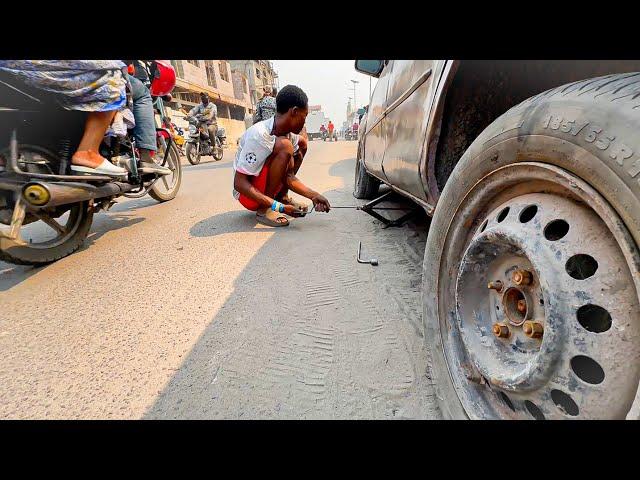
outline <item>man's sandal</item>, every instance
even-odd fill
[[[273,211],[269,209],[264,213],[256,212],[256,218],[259,223],[269,226],[276,227],[283,227],[289,225],[289,220],[281,213]]]

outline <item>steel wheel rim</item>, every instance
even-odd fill
[[[75,235],[83,219],[82,210],[87,206],[83,203],[77,203],[72,205],[69,211],[69,216],[64,226],[65,232],[63,235],[59,235],[52,239],[41,242],[29,242],[27,247],[33,249],[48,249],[56,247],[63,244]],[[37,221],[25,226],[26,227],[42,222],[42,220]],[[55,220],[47,214],[43,212],[42,215],[50,218],[55,221]]]
[[[622,222],[600,195],[583,182],[555,166],[524,162],[507,166],[488,175],[475,185],[459,206],[458,213],[464,220],[451,220],[442,266],[448,274],[442,275],[437,288],[444,355],[454,387],[465,410],[471,418],[622,418],[633,402],[640,375],[638,367],[640,333],[631,320],[638,318],[638,250]],[[605,266],[589,278],[577,280],[561,270],[568,260],[563,252],[554,268],[560,273],[551,275],[549,264],[536,257],[535,243],[542,247],[561,246],[567,251],[572,248],[572,236],[550,241],[544,237],[544,228],[552,215],[566,215],[566,210],[574,207],[583,201],[581,208],[591,215],[589,222],[596,222],[610,233],[608,239],[618,250],[616,268],[627,269],[621,277],[625,299],[620,300],[621,294],[614,294],[610,300],[599,298],[594,281],[604,279]],[[529,339],[529,351],[521,331],[507,320],[511,335],[508,339],[496,337],[491,330],[496,318],[486,306],[493,293],[495,300],[491,307],[504,307],[501,295],[487,288],[486,280],[504,280],[502,295],[512,286],[505,278],[489,278],[488,265],[498,263],[507,255],[514,255],[531,261],[521,265],[532,272],[534,281],[531,288],[522,289],[534,316],[544,312],[541,323],[545,329],[541,340]],[[613,326],[602,332],[588,331],[578,320],[577,310],[586,305],[600,305],[613,316]],[[496,354],[494,359],[483,358],[479,346],[473,344],[474,334],[484,342],[484,351],[495,352],[501,342],[507,344],[520,338],[519,347],[525,352],[519,369],[516,357]],[[539,200],[537,213],[525,223],[519,220],[522,211]],[[566,304],[571,292],[580,291],[584,298],[575,300],[569,308]],[[487,246],[500,246],[493,260],[487,260]],[[628,302],[628,315],[623,315],[615,306],[616,302]],[[559,288],[564,292],[564,300],[548,293]],[[564,212],[549,211],[554,202],[559,206],[563,203]],[[619,362],[614,352],[625,350],[624,362]],[[594,363],[603,369],[604,381],[595,372]],[[511,207],[502,222],[497,218],[506,207]],[[586,245],[595,256],[601,255],[595,245]],[[633,365],[625,370],[619,368],[621,363]],[[574,235],[581,222],[575,222]],[[535,227],[539,230],[537,240],[534,234]],[[574,290],[579,281],[581,290]],[[606,408],[596,407],[608,402]],[[478,300],[468,300],[475,294]],[[513,343],[505,351],[515,348]]]

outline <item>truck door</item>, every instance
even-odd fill
[[[385,65],[379,77],[373,93],[370,100],[366,124],[366,132],[364,140],[364,149],[365,163],[367,170],[379,177],[385,179],[384,173],[382,166],[386,147],[384,125],[385,121],[384,116],[386,107],[387,93],[389,85],[389,80],[394,61],[385,61]]]
[[[383,171],[389,183],[417,197],[426,201],[427,197],[419,171],[421,155],[424,144],[429,112],[430,99],[432,95],[432,68],[435,62],[431,60],[394,60],[389,82],[385,123],[385,137],[386,149],[383,161]]]

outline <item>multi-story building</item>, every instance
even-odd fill
[[[254,107],[262,96],[263,88],[268,85],[279,88],[278,77],[277,73],[274,71],[272,63],[268,60],[230,60],[232,71],[239,72],[245,75],[248,81],[251,101]]]
[[[173,99],[168,106],[171,117],[177,119],[185,115],[180,113],[181,109],[188,111],[200,102],[199,94],[203,91],[207,93],[212,102],[216,104],[218,112],[218,125],[225,128],[229,145],[235,145],[237,139],[245,130],[244,117],[253,113],[254,109],[251,98],[249,82],[246,76],[239,72],[232,72],[229,60],[171,60],[177,75],[176,85],[172,93]]]

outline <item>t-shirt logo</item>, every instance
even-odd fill
[[[256,160],[256,155],[253,153],[251,152],[246,154],[245,159],[248,162],[246,163],[253,164]]]

